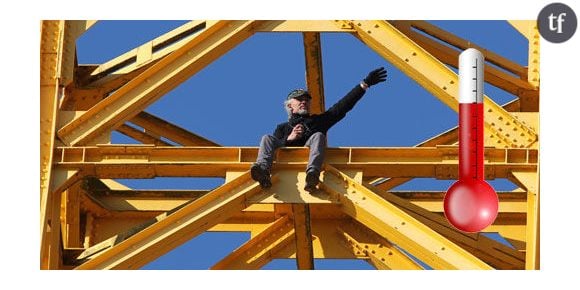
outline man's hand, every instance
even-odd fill
[[[363,80],[365,84],[369,87],[371,86],[385,81],[387,76],[387,73],[383,66],[379,68],[374,70],[370,72],[364,80]]]
[[[292,131],[290,135],[288,136],[287,141],[292,141],[301,138],[304,132],[304,128],[303,124],[298,124],[294,126]]]

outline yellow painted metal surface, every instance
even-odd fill
[[[105,145],[86,147],[59,147],[55,150],[57,166],[70,169],[81,169],[92,172],[99,178],[151,178],[157,176],[224,177],[229,170],[246,171],[256,159],[257,147],[160,147],[140,145]],[[436,177],[440,179],[457,179],[457,146],[439,146],[435,147],[419,148],[390,147],[380,148],[328,148],[325,162],[343,171],[354,167],[366,176],[379,177]],[[534,149],[509,149],[485,148],[486,172],[486,179],[507,178],[511,170],[526,171],[535,171],[537,167],[538,151]],[[277,160],[273,168],[273,175],[280,169],[300,169],[305,170],[308,156],[308,148],[293,147],[279,150]],[[303,182],[303,179],[295,178],[296,182]]]
[[[312,238],[311,223],[310,208],[308,204],[293,204],[292,209],[294,220],[294,230],[295,240],[296,256],[297,268],[300,270],[310,270],[314,269],[313,251]]]
[[[348,223],[337,229],[338,233],[344,238],[344,242],[346,247],[350,248],[354,255],[358,256],[367,257],[369,262],[376,268],[380,270],[385,270],[389,269],[398,270],[418,270],[423,269],[419,264],[402,251],[386,240],[379,235],[360,224]]]
[[[259,25],[257,26],[256,30],[260,32],[340,32],[344,31],[345,27],[337,28],[335,20],[273,20],[271,21],[264,21]]]
[[[304,32],[303,35],[304,48],[306,64],[306,77],[307,89],[312,97],[311,104],[311,112],[315,114],[319,114],[325,111],[323,78],[322,57],[322,50],[320,37],[320,33],[312,32]]]
[[[528,212],[526,226],[526,269],[534,269],[539,270],[540,268],[539,241],[540,243],[540,203],[539,180],[537,172],[513,172],[514,178],[524,186],[527,190],[527,210]]]
[[[335,169],[330,169],[331,175],[327,167],[327,178],[322,184],[325,190],[340,199],[343,205],[342,209],[350,216],[379,234],[402,247],[408,252],[432,267],[436,269],[492,269],[488,265],[404,212],[348,177]]]
[[[210,268],[215,270],[224,269],[259,269],[271,261],[277,251],[294,241],[294,230],[291,222],[288,217],[281,217],[265,229],[217,263]]]
[[[43,21],[41,28],[40,63],[40,173],[40,235],[41,239],[40,256],[40,264],[42,269],[49,268],[48,254],[49,246],[48,227],[50,211],[52,176],[53,148],[54,148],[56,126],[58,93],[59,87],[57,76],[57,66],[59,41],[59,37],[63,23],[58,21]]]
[[[188,131],[178,126],[168,122],[154,115],[143,111],[138,114],[129,121],[145,129],[147,133],[157,135],[161,137],[164,137],[181,145],[188,146],[221,146],[218,144],[208,139]]]

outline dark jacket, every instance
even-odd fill
[[[321,132],[326,135],[328,130],[334,125],[346,116],[346,113],[349,112],[362,97],[366,91],[357,84],[351,91],[329,109],[321,114],[305,115],[292,114],[288,122],[278,124],[274,132],[274,136],[285,142],[285,146],[304,146],[309,137],[316,132]],[[291,141],[287,141],[288,136],[291,134],[293,127],[298,124],[303,124],[305,131],[301,138]]]

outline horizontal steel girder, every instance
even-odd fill
[[[128,178],[179,177],[224,177],[227,171],[247,171],[256,158],[258,149],[254,147],[158,147],[142,145],[115,145],[88,147],[57,147],[54,157],[57,168],[80,169],[86,174],[100,178]],[[331,148],[327,150],[326,163],[342,170],[355,169],[362,171],[365,177],[434,177],[440,179],[457,179],[458,146],[440,146],[438,147],[408,148],[391,147],[377,148]],[[511,171],[536,171],[539,151],[532,149],[510,149],[485,148],[486,179],[507,178]],[[305,168],[308,158],[308,148],[298,147],[287,147],[279,150],[274,169],[293,168]]]

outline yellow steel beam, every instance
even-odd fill
[[[148,42],[94,68],[89,75],[80,79],[81,83],[85,83],[90,87],[96,87],[108,82],[108,79],[116,75],[120,75],[127,74],[140,69],[162,58],[175,51],[181,47],[206,29],[212,27],[217,21],[210,21],[198,20],[189,22]]]
[[[96,189],[89,185],[87,185],[88,194],[96,201],[103,205],[108,211],[167,211],[180,205],[198,199],[210,190],[171,190],[167,189],[159,190],[126,190]],[[404,199],[431,212],[442,213],[442,203],[445,192],[437,191],[390,191],[389,193]],[[526,192],[505,192],[501,191],[497,193],[500,201],[499,212],[522,213],[527,213]],[[380,196],[387,195],[383,192],[377,192]],[[256,199],[250,199],[251,202]]]
[[[254,21],[219,21],[204,30],[182,46],[153,65],[141,74],[133,79],[87,111],[67,124],[58,131],[58,137],[67,144],[74,145],[80,145],[90,143],[92,139],[119,126],[136,115],[160,97],[169,91],[235,46],[253,34]]]
[[[46,194],[46,198],[41,201],[41,218],[40,235],[41,239],[40,256],[40,265],[41,269],[59,269],[62,263],[60,249],[61,251],[61,213],[62,193],[67,189],[80,180],[85,175],[80,171],[61,169],[56,168],[51,174],[51,181],[52,185],[50,191]]]
[[[79,266],[75,269],[137,269],[217,224],[224,221],[233,214],[242,210],[247,207],[246,201],[248,197],[260,191],[258,183],[251,180],[248,172],[219,187],[202,197],[171,214],[165,218],[144,229],[118,244]]]
[[[63,240],[63,248],[82,248],[81,239],[81,223],[80,219],[81,213],[81,205],[80,207],[82,193],[80,183],[80,182],[70,187],[64,192],[63,191],[61,214],[61,224]]]
[[[540,270],[540,198],[538,172],[513,172],[513,178],[526,189],[528,193],[527,198],[527,211],[526,234],[526,269],[531,270]]]
[[[91,191],[90,197],[108,210],[114,212],[128,211],[149,212],[154,212],[167,211],[197,199],[209,192],[208,190],[110,190],[112,191],[100,192]]]
[[[60,34],[64,27],[64,22],[60,21],[42,21],[41,26],[40,61],[40,165],[40,221],[41,247],[40,252],[42,269],[48,269],[48,264],[47,223],[50,213],[50,205],[52,200],[51,189],[53,187],[52,174],[53,155],[57,118],[59,92],[58,67]]]
[[[344,240],[345,246],[351,250],[355,256],[362,257],[368,257],[369,263],[379,270],[389,269],[398,270],[418,270],[423,269],[420,265],[384,238],[362,225],[351,222],[343,225],[337,228],[338,233]]]
[[[78,65],[75,77],[75,82],[66,88],[64,96],[60,105],[60,110],[65,110],[86,111],[102,100],[108,97],[110,93],[121,87],[139,75],[155,63],[155,61],[131,71],[123,74],[113,74],[111,75],[89,84],[84,84],[83,81],[88,81],[90,72],[96,68],[94,65]]]
[[[230,270],[237,269],[259,269],[270,262],[279,250],[291,244],[294,238],[294,228],[288,216],[282,216],[261,232],[255,236],[214,265],[209,269],[216,270],[221,270],[226,269]]]
[[[139,141],[144,144],[152,144],[158,146],[172,146],[172,144],[166,142],[158,137],[151,134],[145,131],[140,130],[128,125],[124,124],[117,128],[117,131],[122,134],[132,138],[137,141]]]
[[[436,269],[493,269],[479,259],[431,229],[403,211],[374,193],[367,188],[331,166],[327,166],[324,180],[321,184],[322,188],[332,196],[340,200],[342,204],[342,210],[351,217],[402,248],[425,263]]]
[[[540,36],[536,21],[528,21],[528,25],[530,33],[528,52],[528,77],[527,79],[529,83],[538,88],[540,84]]]
[[[391,191],[388,193],[382,192],[378,192],[379,196],[384,196],[391,194],[410,202],[431,212],[439,213],[443,213],[443,200],[446,192],[438,191]],[[502,191],[498,193],[499,201],[499,212],[522,213],[527,213],[526,192],[506,192]]]
[[[107,145],[88,147],[58,147],[55,151],[56,164],[59,168],[82,169],[93,170],[96,178],[151,178],[157,176],[199,177],[224,177],[227,171],[246,171],[256,159],[257,147],[158,147],[143,145]],[[406,177],[435,177],[441,179],[457,179],[458,146],[446,146],[445,147],[407,148],[327,148],[326,159],[327,163],[340,169],[358,169],[369,176]],[[485,148],[486,171],[486,179],[507,178],[510,171],[535,171],[537,167],[538,151],[534,149],[511,149]],[[308,159],[308,148],[295,147],[280,149],[274,169],[304,169]]]
[[[356,36],[367,45],[400,69],[452,109],[458,112],[458,75],[434,57],[387,22],[383,21],[349,21],[345,22],[357,31]],[[526,148],[534,146],[538,138],[536,132],[515,118],[485,95],[484,103],[485,107],[485,126],[499,145],[515,148]]]
[[[521,252],[525,252],[526,248],[526,227],[525,222],[520,225],[510,224],[500,224],[497,222],[489,226],[485,231],[492,232],[496,232],[500,235],[507,241],[516,249]]]
[[[458,69],[458,58],[461,51],[436,41],[411,29],[415,24],[420,23],[427,26],[433,26],[425,22],[411,21],[391,21],[390,23],[402,32],[428,52],[444,63],[452,66]],[[538,88],[533,86],[526,81],[521,79],[520,74],[516,77],[488,64],[485,68],[485,81],[512,94],[519,96],[530,96],[539,94]],[[470,42],[463,40],[466,44],[458,48],[463,49],[470,47],[475,47],[481,50],[486,60],[493,63],[495,55],[488,50],[475,46]],[[518,66],[516,72],[527,72],[526,68],[521,67],[517,63],[511,66]],[[506,60],[499,58],[498,63],[506,62]],[[522,75],[527,76],[527,73]]]
[[[523,269],[524,265],[524,256],[520,253],[506,246],[483,235],[460,232],[449,224],[442,214],[433,213],[391,193],[388,193],[374,192],[383,198],[387,201],[401,209],[411,216],[465,249],[485,262],[499,269]],[[502,213],[498,215],[495,223],[502,223],[506,217],[513,220],[514,214],[508,213]]]
[[[345,32],[346,27],[338,28],[335,23],[339,21],[333,20],[334,21],[328,20],[273,20],[269,21],[264,21],[256,27],[256,32]]]
[[[527,74],[522,78],[525,80],[536,89],[539,90],[540,80],[540,37],[537,25],[537,21],[533,20],[508,20],[509,23],[528,40],[528,59]],[[524,92],[520,97],[523,101],[522,104],[525,111],[538,111],[539,107],[539,95],[535,94],[528,94]]]
[[[296,258],[297,268],[300,270],[314,270],[314,264],[312,239],[309,204],[293,204],[292,207],[294,220],[296,251]]]
[[[303,168],[298,168],[295,163],[291,168],[284,168],[284,166],[276,166],[277,170],[273,171],[279,182],[275,182],[272,187],[253,197],[248,201],[255,203],[273,203],[278,204],[282,203],[289,204],[323,204],[336,203],[336,201],[330,200],[325,196],[310,193],[304,190],[306,173],[305,172],[305,165],[301,166]]]
[[[184,146],[222,146],[217,143],[203,137],[190,132],[189,131],[162,119],[152,114],[143,111],[138,114],[129,121],[143,128],[147,131],[154,134],[168,139]]]
[[[408,22],[412,27],[459,49],[464,50],[468,48],[474,48],[482,52],[486,61],[506,70],[523,78],[528,74],[526,68],[517,63],[502,56],[475,44],[468,40],[459,37],[425,21],[414,20]]]
[[[311,106],[312,113],[319,114],[325,111],[323,79],[322,60],[322,52],[320,38],[320,33],[314,32],[304,32],[303,36],[306,65],[306,82],[310,93],[312,97]]]

